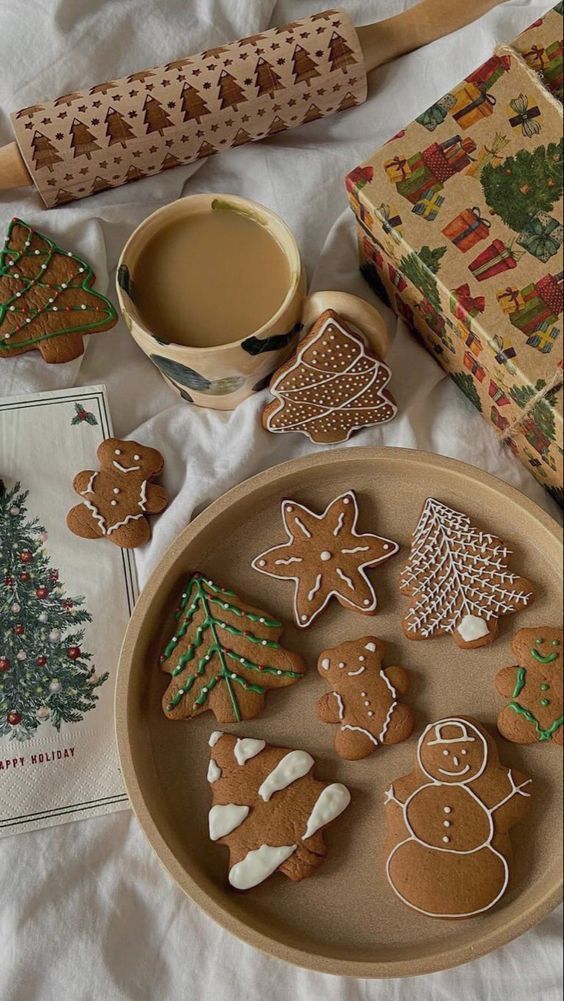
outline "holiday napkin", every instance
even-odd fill
[[[71,488],[74,474],[82,469],[97,469],[96,450],[101,441],[113,434],[104,387],[90,387],[0,399],[0,836],[112,812],[127,807],[114,738],[113,700],[118,653],[136,595],[136,576],[131,552],[100,541],[77,539],[66,526],[66,513],[78,499]]]

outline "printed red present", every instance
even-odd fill
[[[421,157],[427,167],[439,181],[444,182],[469,165],[472,161],[470,154],[475,151],[476,145],[472,139],[463,139],[457,135],[442,143],[434,143],[421,152]]]
[[[372,181],[374,173],[373,167],[369,165],[355,167],[347,176],[346,183],[348,192],[361,190],[366,184]]]
[[[543,69],[543,80],[552,94],[557,97],[561,97],[563,84],[563,45],[562,40],[558,40],[547,46],[545,51],[546,63]]]
[[[383,267],[384,261],[382,254],[378,249],[372,239],[367,236],[363,236],[362,245],[363,252],[366,258],[378,267]]]
[[[508,55],[501,55],[495,54],[467,77],[466,78],[467,82],[476,84],[480,89],[489,90],[494,84],[504,73],[510,69],[511,63],[511,57]]]
[[[483,346],[480,340],[473,332],[469,331],[465,343],[472,353],[477,357],[480,355],[483,349]]]
[[[401,316],[409,327],[413,329],[415,325],[413,310],[411,308],[402,298],[399,294],[396,294],[395,300],[397,313]]]
[[[479,242],[488,237],[491,226],[490,221],[482,219],[479,207],[465,208],[448,225],[443,228],[442,232],[461,252],[465,253]]]
[[[517,259],[512,249],[507,247],[501,240],[496,239],[469,264],[469,269],[478,281],[484,281],[508,270],[514,269],[517,265]]]
[[[504,390],[492,379],[490,379],[488,394],[499,406],[506,406],[510,404],[510,401]]]
[[[529,335],[534,334],[545,322],[555,320],[555,316],[552,310],[538,294],[534,283],[531,283],[520,291],[524,304],[522,308],[512,313],[510,317],[511,323],[524,334]]]
[[[399,292],[402,292],[407,286],[407,282],[401,273],[390,263],[388,263],[388,270],[389,278],[392,284],[396,287]]]
[[[478,382],[482,383],[486,375],[485,369],[479,364],[474,355],[467,351],[464,356],[464,366],[474,375]]]
[[[500,414],[496,407],[492,405],[491,410],[490,419],[492,424],[498,428],[502,432],[506,430],[510,423],[510,422],[504,415]]]
[[[535,287],[537,293],[551,309],[553,313],[557,316],[564,310],[564,272],[560,272],[560,274],[556,276],[549,274],[536,282]]]

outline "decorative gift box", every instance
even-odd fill
[[[538,480],[561,498],[563,463],[562,440],[562,317],[564,292],[562,202],[563,181],[562,100],[562,2],[508,45],[500,45],[493,56],[347,176],[347,190],[357,221],[361,270],[374,289],[405,321]]]

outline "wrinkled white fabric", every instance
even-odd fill
[[[84,999],[255,1001],[392,1001],[415,998],[419,1000],[559,1001],[561,994],[561,925],[558,911],[506,948],[456,970],[407,981],[376,982],[345,980],[301,971],[243,945],[209,919],[177,889],[147,845],[135,819],[126,813],[6,839],[0,846],[0,998],[4,1001],[60,1001]],[[263,202],[283,215],[297,237],[314,288],[344,288],[376,301],[357,273],[352,218],[347,208],[342,176],[487,57],[497,41],[510,39],[547,9],[548,4],[511,0],[471,26],[373,73],[367,105],[256,145],[239,148],[198,166],[186,167],[47,213],[30,191],[0,193],[1,229],[16,214],[84,255],[94,264],[100,290],[113,292],[113,276],[120,249],[135,225],[154,209],[180,195],[210,190],[237,193]],[[294,0],[61,0],[23,3],[0,0],[0,144],[11,139],[8,112],[50,97],[246,35],[320,9],[321,2]],[[0,362],[1,395],[74,385],[107,384],[116,433],[151,442],[166,455],[166,485],[173,500],[167,512],[155,522],[154,539],[137,557],[141,584],[176,534],[208,503],[244,478],[279,462],[313,450],[302,436],[274,436],[260,430],[258,418],[266,394],[252,398],[232,414],[198,410],[178,401],[120,324],[113,332],[92,337],[84,357],[64,366],[45,366],[35,353]],[[434,362],[387,310],[393,341],[389,356],[401,416],[388,426],[362,432],[350,443],[400,445],[458,457],[502,477],[556,515],[556,507]],[[407,0],[342,0],[357,24],[378,20],[410,6]]]

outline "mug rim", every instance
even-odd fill
[[[159,223],[155,232],[159,231],[166,222],[168,216],[174,214],[174,208],[186,203],[210,209],[215,200],[230,202],[243,208],[256,210],[280,228],[287,242],[286,246],[279,244],[289,263],[291,274],[291,280],[285,296],[277,310],[260,327],[248,332],[244,337],[218,345],[203,346],[180,344],[173,340],[164,345],[148,327],[130,296],[125,293],[135,309],[134,321],[144,334],[160,347],[170,347],[179,352],[197,352],[201,355],[208,353],[218,353],[240,345],[249,337],[260,338],[279,318],[289,306],[299,288],[302,275],[302,262],[298,244],[289,226],[278,213],[262,203],[235,194],[215,192],[201,192],[183,196],[158,208],[141,221],[128,238],[121,252],[118,260],[115,278],[118,301],[121,312],[129,314],[129,310],[125,309],[123,299],[124,290],[119,283],[119,270],[124,265],[129,268],[126,258],[145,230],[157,219]]]

